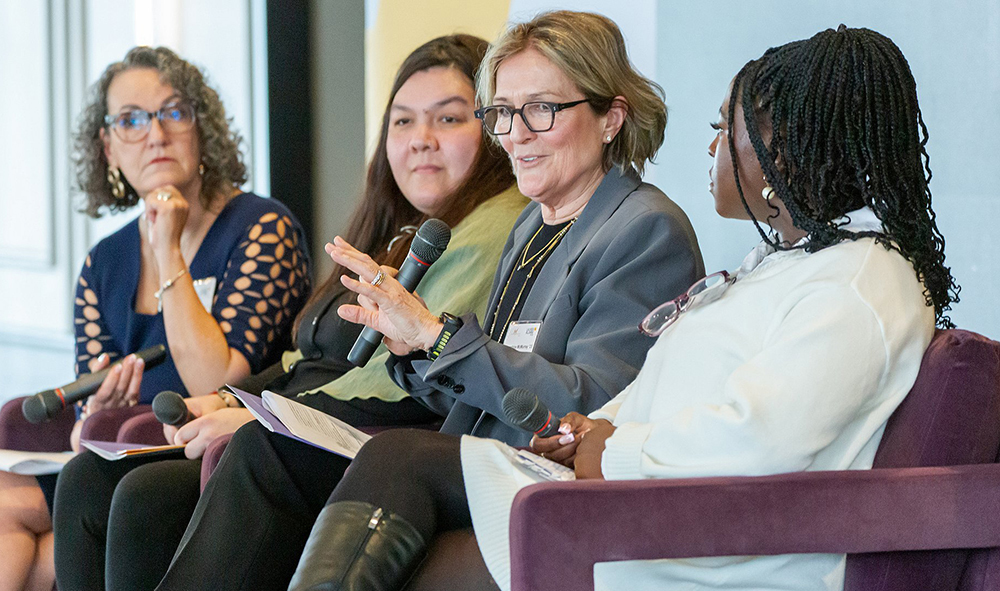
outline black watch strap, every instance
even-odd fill
[[[427,358],[433,361],[437,359],[446,346],[450,339],[463,325],[463,321],[458,317],[444,311],[439,318],[444,325],[433,346],[427,353]]]

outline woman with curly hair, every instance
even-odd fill
[[[768,51],[739,71],[724,97],[712,144],[711,192],[719,215],[754,222],[764,239],[732,274],[719,272],[697,281],[684,295],[653,309],[634,333],[634,339],[657,338],[635,380],[617,396],[588,416],[573,412],[563,418],[557,436],[532,439],[532,449],[575,470],[575,479],[632,479],[774,474],[796,471],[870,469],[888,419],[912,387],[936,325],[951,326],[945,312],[958,297],[931,204],[924,128],[912,75],[901,51],[887,38],[871,30],[840,27]],[[514,450],[490,439],[399,431],[377,436],[363,447],[316,522],[290,590],[401,588],[419,563],[427,543],[442,531],[473,527],[487,567],[500,589],[510,589],[509,512],[516,491],[543,479],[512,458]],[[613,562],[594,566],[595,589],[765,589],[838,591],[843,588],[845,555],[801,554]]]
[[[239,149],[240,137],[230,126],[217,92],[207,85],[201,71],[166,48],[135,47],[120,61],[109,66],[95,85],[76,138],[77,183],[87,196],[86,213],[97,218],[103,208],[123,212],[143,202],[144,213],[96,245],[88,254],[77,284],[75,316],[77,374],[97,371],[120,359],[93,396],[82,405],[71,438],[75,449],[86,415],[102,409],[149,402],[161,390],[205,395],[226,382],[238,381],[276,361],[289,342],[291,323],[309,296],[308,262],[303,231],[288,209],[278,202],[239,190],[248,178]],[[0,472],[0,589],[51,589],[53,541],[49,513],[54,478],[33,479]],[[148,370],[132,353],[159,344],[167,346],[167,360]],[[220,406],[236,402],[216,397]]]

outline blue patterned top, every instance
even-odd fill
[[[303,228],[283,203],[244,192],[231,199],[211,226],[188,270],[193,280],[215,278],[216,286],[211,311],[225,335],[229,346],[245,356],[253,374],[275,362],[289,345],[292,323],[309,295],[308,258]],[[75,301],[76,374],[88,373],[88,361],[107,352],[112,361],[134,352],[159,344],[165,344],[169,350],[162,314],[140,314],[135,312],[141,256],[139,218],[99,242],[91,251],[83,266],[78,282]],[[166,360],[144,372],[139,401],[148,404],[159,391],[172,390],[186,395],[186,390],[169,353]]]

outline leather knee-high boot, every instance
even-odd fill
[[[289,587],[289,591],[389,591],[401,588],[408,580],[423,557],[426,544],[421,534],[399,515],[386,512],[368,503],[352,501],[341,501],[326,506],[318,516]]]

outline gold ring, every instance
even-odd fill
[[[385,274],[381,268],[380,268],[376,274],[370,282],[371,286],[376,287],[380,285],[383,281],[385,277]]]
[[[168,201],[173,197],[172,193],[165,191],[159,191],[156,195],[156,199],[163,202]]]

